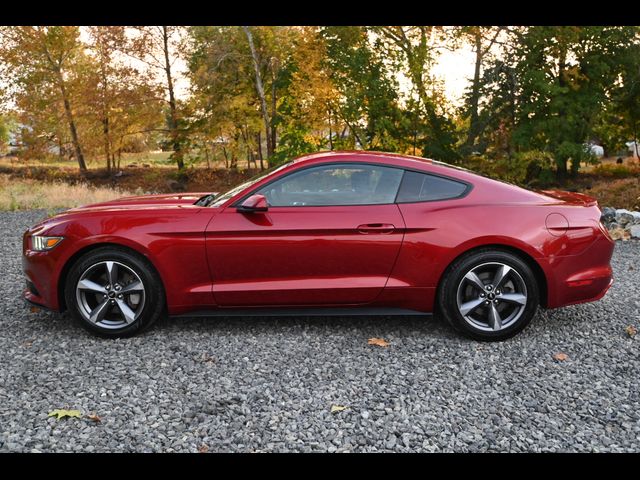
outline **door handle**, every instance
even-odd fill
[[[369,224],[362,224],[357,227],[359,233],[366,234],[376,233],[383,234],[390,234],[395,230],[395,226],[393,224],[375,223]]]

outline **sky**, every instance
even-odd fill
[[[446,96],[454,105],[459,106],[461,105],[462,96],[470,78],[473,77],[475,57],[473,52],[470,46],[466,45],[464,47],[452,52],[446,50],[442,53],[438,63],[433,70],[434,75],[443,80]]]

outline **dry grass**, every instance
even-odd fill
[[[101,187],[95,187],[84,184],[71,185],[61,182],[40,182],[29,179],[12,179],[7,175],[0,175],[0,210],[8,211],[35,209],[50,209],[70,208],[78,206],[106,201],[132,194],[128,192],[117,189]]]
[[[17,156],[0,156],[0,166],[13,168],[18,167],[36,167],[77,168],[76,160],[62,159],[57,156],[50,155],[36,158],[25,159]],[[169,160],[170,152],[147,152],[143,153],[124,153],[121,160],[121,168],[125,168],[133,164],[147,164],[155,168],[175,168],[175,163]],[[87,157],[85,160],[89,169],[104,168],[105,160],[102,158],[93,158]]]
[[[598,199],[600,206],[611,206],[617,208],[625,208],[631,210],[640,210],[640,177],[628,177],[630,178],[612,179],[603,179],[593,182],[590,189],[582,189],[583,192]]]

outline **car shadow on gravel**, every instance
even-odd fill
[[[458,336],[439,316],[373,316],[358,316],[305,316],[263,317],[259,316],[243,317],[232,316],[198,317],[184,317],[164,318],[155,325],[152,330],[160,332],[168,332],[178,331],[182,333],[195,332],[214,334],[218,333],[233,334],[248,331],[275,336],[284,332],[301,331],[308,333],[325,334],[326,332],[352,334],[356,331],[370,337],[398,336],[418,334],[441,338],[449,338]]]
[[[257,334],[276,337],[284,333],[302,333],[321,336],[329,334],[389,338],[396,338],[418,336],[432,340],[443,340],[464,343],[478,343],[455,332],[438,314],[421,316],[386,316],[382,315],[358,316],[286,316],[282,317],[266,316],[255,316],[167,317],[162,318],[148,330],[135,336],[142,338],[149,336],[166,336],[169,340],[172,334],[185,335],[193,334],[220,335],[241,335],[245,333]],[[95,336],[83,329],[66,313],[59,313],[39,310],[29,313],[30,322],[37,322],[37,330],[65,331],[63,335],[75,336],[80,335],[95,339]],[[534,334],[541,328],[549,335],[548,329],[564,329],[567,324],[562,321],[564,311],[539,311],[532,323],[522,334],[526,336]]]

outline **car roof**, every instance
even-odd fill
[[[337,151],[324,151],[300,156],[291,162],[290,168],[298,168],[308,163],[311,165],[334,161],[347,161],[379,163],[397,167],[417,170],[439,175],[463,181],[474,185],[474,189],[481,188],[490,188],[494,197],[499,198],[499,191],[504,193],[507,197],[512,198],[520,197],[531,200],[539,199],[539,195],[520,187],[490,178],[459,166],[421,157],[386,152],[354,150],[341,150]]]
[[[378,151],[348,150],[335,150],[331,151],[322,151],[310,154],[303,155],[294,159],[293,163],[297,164],[310,162],[316,160],[322,160],[341,159],[345,157],[356,157],[355,159],[363,161],[367,160],[372,161],[378,161],[382,162],[389,159],[419,162],[422,164],[434,164],[433,160],[425,158],[409,155]]]

